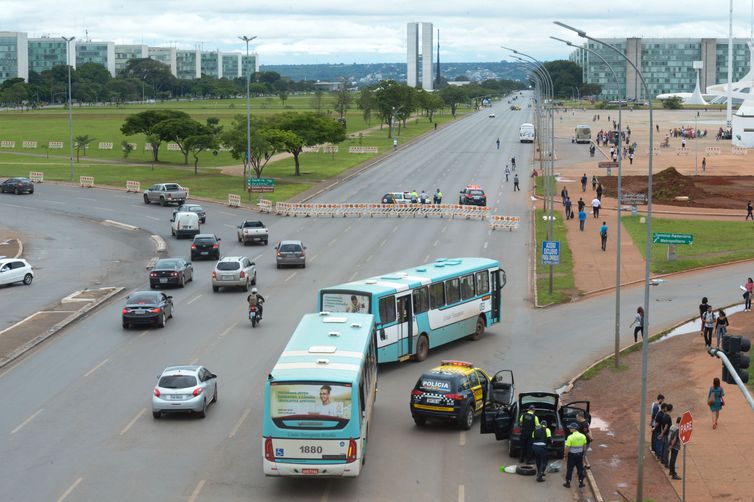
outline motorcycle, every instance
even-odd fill
[[[258,306],[253,305],[249,307],[249,318],[252,324],[252,327],[256,327],[261,321],[261,315]]]

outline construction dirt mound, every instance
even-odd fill
[[[676,206],[730,209],[745,209],[748,200],[754,200],[754,176],[687,176],[680,173],[673,167],[669,167],[653,176],[653,202]],[[622,176],[622,193],[642,194],[647,195],[647,176]],[[605,195],[609,197],[617,197],[617,176],[608,177],[603,175],[599,180],[603,186]],[[688,200],[677,200],[676,197],[688,197]]]

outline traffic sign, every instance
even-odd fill
[[[666,244],[675,245],[679,244],[688,245],[692,245],[694,239],[693,234],[669,233],[653,233],[652,235],[654,244]]]
[[[542,241],[542,265],[560,265],[560,241]]]
[[[610,169],[611,168],[618,168],[620,163],[616,162],[598,162],[598,167],[601,168],[606,168]]]
[[[247,186],[250,192],[273,192],[274,190],[275,180],[272,178],[252,178],[247,179]]]
[[[691,437],[693,429],[693,418],[689,410],[683,413],[679,426],[679,438],[682,444],[686,444],[690,442]]]

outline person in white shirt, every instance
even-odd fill
[[[594,198],[591,203],[591,204],[593,208],[593,215],[594,219],[599,217],[599,212],[601,207],[601,203],[599,199],[598,198]]]
[[[321,402],[314,406],[314,411],[310,412],[311,414],[323,416],[338,417],[343,417],[343,405],[340,403],[333,402],[330,397],[332,388],[326,384],[320,388],[319,395]]]

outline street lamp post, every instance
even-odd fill
[[[647,404],[646,400],[647,390],[648,342],[649,334],[649,320],[650,316],[649,303],[650,269],[652,236],[651,232],[652,214],[652,183],[654,150],[653,149],[653,135],[654,131],[652,101],[648,86],[641,72],[631,60],[621,51],[612,45],[591,37],[583,31],[567,25],[556,20],[554,24],[575,32],[582,38],[598,43],[612,50],[625,60],[636,72],[642,84],[648,102],[649,118],[649,140],[648,151],[649,155],[648,172],[647,213],[647,225],[645,255],[644,300],[644,334],[642,344],[642,368],[640,405],[637,478],[637,487],[636,500],[643,501],[643,479],[646,420],[645,420]]]
[[[622,191],[622,156],[619,151],[618,158],[618,181],[617,188],[618,198],[616,224],[616,264],[615,297],[614,336],[614,367],[619,368],[620,344],[620,315],[621,273],[620,269],[621,263],[621,229]],[[611,65],[607,62],[605,58],[597,52],[587,47],[580,48],[597,57],[605,64],[612,74],[616,84],[616,88],[618,92],[618,137],[622,138],[622,101],[620,95],[621,85],[616,73]],[[551,36],[550,38],[562,42],[571,47],[577,46],[566,40]]]
[[[69,133],[70,153],[69,157],[70,161],[70,181],[73,181],[74,176],[73,157],[74,148],[73,144],[72,123],[72,106],[71,83],[71,51],[70,46],[75,37],[61,37],[67,44],[68,87],[68,98],[69,120]]]
[[[247,140],[246,161],[244,165],[244,177],[243,181],[244,187],[246,190],[247,166],[250,168],[251,164],[250,157],[251,153],[250,124],[250,69],[248,68],[249,62],[249,43],[253,40],[257,38],[257,36],[250,37],[245,35],[237,37],[246,43],[246,84],[247,118]],[[249,175],[250,177],[250,170]]]

